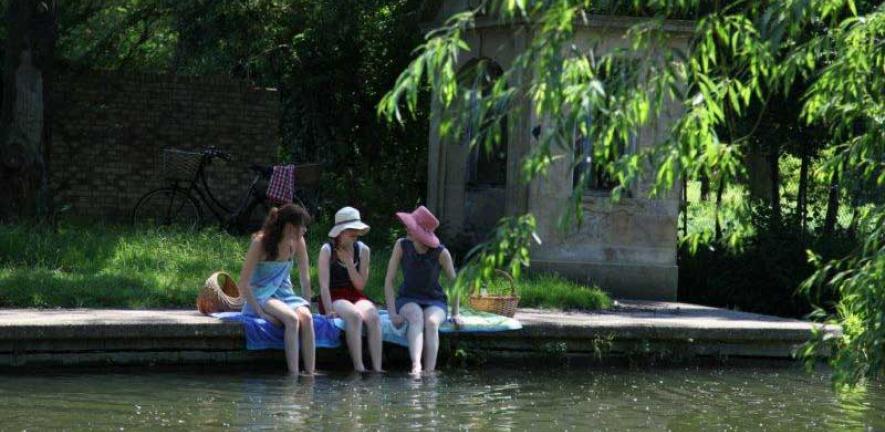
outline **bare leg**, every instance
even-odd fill
[[[302,345],[304,350],[303,355],[304,369],[306,374],[311,375],[315,374],[315,336],[312,316],[310,310],[304,306],[296,308],[295,313],[300,323]]]
[[[277,299],[269,299],[264,307],[265,311],[272,316],[280,320],[283,324],[285,329],[284,334],[284,345],[287,363],[290,373],[298,375],[299,371],[299,330],[300,324],[299,319],[294,312],[283,302]]]
[[[445,311],[435,306],[431,306],[424,310],[424,324],[425,330],[424,335],[425,343],[423,355],[424,371],[431,371],[435,370],[436,363],[439,345],[439,328],[441,324],[445,319]]]
[[[360,300],[355,305],[362,313],[363,321],[365,324],[372,365],[374,371],[378,372],[382,372],[382,335],[380,319],[376,307],[371,301],[365,300]]]
[[[332,306],[335,311],[346,323],[345,333],[346,341],[352,360],[354,369],[358,372],[365,372],[365,369],[362,358],[362,340],[361,333],[363,321],[363,316],[360,310],[351,302],[346,300],[335,300]]]
[[[412,363],[411,374],[418,374],[422,371],[421,362],[421,354],[423,350],[424,337],[423,333],[424,321],[423,311],[419,305],[415,303],[407,303],[400,309],[400,313],[408,323],[407,337],[410,357]]]

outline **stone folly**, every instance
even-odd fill
[[[465,144],[468,139],[441,139],[438,133],[439,109],[432,107],[429,153],[427,204],[440,218],[442,235],[450,242],[478,243],[486,236],[500,217],[530,212],[537,218],[539,234],[544,242],[532,251],[531,271],[554,271],[579,281],[598,285],[616,297],[658,300],[676,300],[678,273],[676,253],[680,190],[674,190],[667,196],[655,199],[648,198],[649,181],[645,180],[631,186],[628,195],[615,205],[610,199],[610,185],[603,179],[596,179],[583,198],[585,217],[583,225],[564,231],[557,227],[572,191],[576,172],[572,168],[575,154],[567,154],[551,167],[549,174],[526,185],[519,180],[521,160],[537,142],[535,137],[543,123],[529,108],[507,117],[503,142],[498,150],[491,155]],[[478,60],[488,62],[491,74],[508,66],[532,40],[528,30],[519,24],[503,25],[492,19],[478,18],[474,29],[465,36],[472,50],[459,61],[463,70]],[[587,24],[582,23],[574,42],[580,50],[598,52],[630,46],[624,34],[637,18],[605,16],[592,16]],[[655,120],[636,135],[628,151],[650,146],[662,141],[679,108],[674,105],[664,117]],[[468,1],[444,1],[427,15],[431,26],[440,26],[448,16],[471,7]],[[671,43],[686,46],[693,26],[688,22],[666,22],[665,29],[672,33]]]

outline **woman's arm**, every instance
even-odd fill
[[[390,319],[395,324],[399,324],[402,319],[397,313],[395,303],[396,300],[393,286],[395,277],[399,267],[402,255],[400,240],[398,240],[394,247],[387,267],[387,271],[385,277],[385,298]]]
[[[297,258],[299,269],[299,276],[302,293],[302,297],[309,302],[312,296],[312,292],[310,282],[310,268],[309,257],[305,240],[303,236],[296,241],[295,248],[296,260]]]
[[[331,298],[329,289],[330,279],[330,259],[331,251],[329,246],[324,244],[320,251],[318,259],[318,274],[320,289],[320,300],[327,315],[331,315],[333,312]]]
[[[361,292],[363,291],[367,280],[368,280],[368,264],[369,248],[363,244],[360,250],[360,266],[358,270],[353,261],[352,249],[346,250],[347,251],[339,249],[339,257],[347,269],[349,277],[354,288]]]
[[[457,276],[454,268],[453,261],[450,253],[447,249],[443,249],[439,257],[439,262],[442,267],[443,271],[451,283],[455,280]]]
[[[439,256],[439,262],[450,283],[455,281],[457,276],[454,267],[451,255],[448,249],[444,249]],[[460,312],[460,296],[456,294],[454,299],[454,303],[452,309],[452,319],[457,319]]]
[[[238,287],[239,291],[245,300],[260,317],[275,325],[279,325],[280,321],[266,313],[258,302],[251,287],[250,281],[256,265],[261,258],[263,253],[260,238],[253,238],[243,264],[238,282]]]

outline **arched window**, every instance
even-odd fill
[[[506,114],[499,120],[500,138],[495,144],[490,153],[484,146],[477,145],[472,148],[467,159],[466,180],[467,186],[506,186],[507,166],[508,129]],[[459,72],[458,81],[463,85],[479,89],[483,95],[487,95],[493,85],[503,74],[502,68],[492,60],[484,58],[470,60]],[[468,127],[462,142],[468,144],[477,132]],[[480,103],[477,97],[476,104]]]

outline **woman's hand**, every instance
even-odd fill
[[[458,314],[453,314],[449,319],[449,321],[453,323],[456,327],[464,326],[464,322],[462,316]]]
[[[339,260],[340,261],[347,266],[351,266],[354,264],[353,253],[352,248],[348,247],[339,247],[335,249]]]
[[[389,317],[391,322],[395,327],[399,327],[403,324],[405,320],[401,315],[397,314],[389,314]]]

